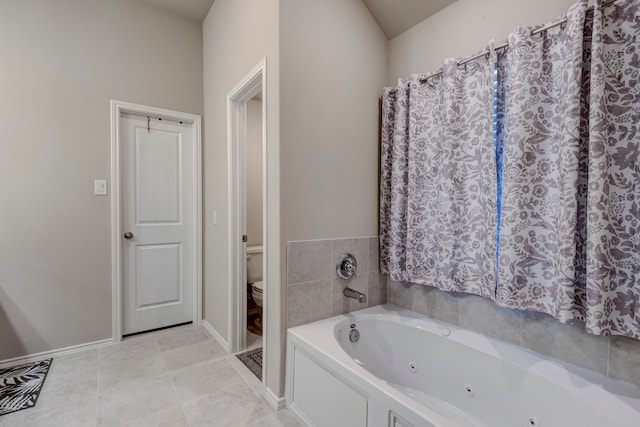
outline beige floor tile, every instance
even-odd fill
[[[246,351],[261,347],[263,346],[263,341],[262,336],[257,335],[247,331],[246,336],[246,347],[245,351]]]
[[[226,359],[247,384],[252,388],[256,386],[262,384],[260,380],[234,355],[229,355]]]
[[[273,414],[261,419],[251,422],[247,427],[303,427],[303,424],[299,423],[295,417],[284,409],[276,414]]]
[[[44,410],[55,409],[67,405],[73,405],[75,402],[80,401],[93,399],[95,401],[97,394],[97,378],[90,378],[84,381],[76,381],[68,383],[62,383],[59,379],[55,384],[47,378],[39,396],[37,402],[35,409],[39,411]]]
[[[21,411],[1,417],[6,419],[1,427],[89,427],[96,426],[96,398],[78,401],[71,405],[62,406],[54,409],[44,410],[36,410],[38,407]]]
[[[176,407],[158,412],[146,417],[129,422],[124,426],[131,427],[189,427],[189,425],[185,415],[181,407]]]
[[[186,326],[179,329],[136,336],[114,345],[55,358],[40,395],[37,407],[0,417],[0,427],[29,426],[117,426],[156,427],[191,427],[201,425],[241,426],[263,419],[266,426],[279,426],[282,418],[274,415],[261,399],[262,384],[234,355],[230,355],[200,327]]]
[[[107,426],[120,425],[155,414],[160,411],[178,407],[176,394],[170,379],[167,375],[159,378],[145,379],[129,387],[118,388],[98,396],[97,411],[98,426]]]
[[[121,363],[129,361],[144,360],[152,355],[160,352],[153,335],[143,335],[128,339],[120,343],[101,348],[99,351],[99,366],[103,366],[116,363]]]
[[[205,341],[210,340],[209,336],[204,331],[201,327],[193,326],[180,328],[175,330],[171,329],[156,333],[155,338],[158,345],[162,352],[185,346],[194,344]]]
[[[179,369],[195,364],[209,361],[223,357],[227,355],[227,351],[214,340],[209,340],[190,345],[184,346],[171,350],[162,353],[167,366],[170,370]]]
[[[168,374],[168,370],[162,354],[158,352],[143,358],[131,359],[118,363],[114,363],[104,366],[100,366],[98,376],[98,393],[102,394],[116,388],[125,387],[136,383],[143,379],[157,377]]]
[[[219,391],[245,383],[236,371],[226,359],[220,359],[215,361],[195,365],[171,372],[171,376],[179,399],[181,403],[188,402]]]
[[[251,387],[254,393],[255,394],[260,398],[263,396],[264,392],[263,384],[261,382],[252,386]]]
[[[97,379],[98,367],[98,359],[99,349],[82,351],[68,355],[54,358],[45,381],[45,386],[52,385],[58,386],[64,384],[68,384],[76,382],[84,382],[90,379]]]
[[[191,427],[210,426],[223,426],[236,427],[245,426],[254,421],[264,418],[273,413],[261,400],[254,396],[249,387],[245,383],[241,383],[236,386],[228,388],[187,403],[183,405],[183,409],[187,417]]]

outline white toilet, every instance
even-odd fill
[[[263,280],[262,276],[263,268],[263,246],[249,246],[247,249],[247,279],[248,283],[253,283],[252,288],[251,295],[259,310],[259,315],[255,322],[257,326],[261,327],[262,321],[263,293]]]
[[[263,281],[258,281],[253,284],[252,289],[252,297],[258,307],[262,308],[263,304]]]

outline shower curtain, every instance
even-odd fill
[[[583,51],[583,30],[588,1],[584,0],[570,8],[566,16],[567,22],[565,28],[557,27],[541,33],[532,35],[533,28],[517,28],[509,37],[507,50],[499,55],[499,67],[502,121],[497,124],[504,132],[502,203],[496,303],[511,308],[532,309],[550,314],[563,321],[572,320],[575,316],[573,309],[575,302],[576,263],[579,259],[575,236],[579,233],[578,212],[579,206],[586,196],[584,186],[579,184],[579,162],[583,141],[581,137],[581,102],[583,91],[582,67]]]
[[[591,75],[588,148],[588,179],[587,204],[585,216],[586,228],[584,244],[586,248],[586,283],[578,283],[586,294],[586,302],[583,308],[588,331],[597,334],[625,335],[640,339],[640,2],[636,0],[619,0],[607,7],[596,4],[594,9],[591,54]]]
[[[440,74],[427,78],[416,75],[408,81],[401,81],[398,87],[386,89],[383,96],[381,217],[381,270],[395,280],[431,285],[447,291],[461,291],[491,297],[495,291],[496,172],[493,139],[493,93],[495,57],[493,53],[459,66],[454,58],[446,61]]]
[[[640,2],[636,0],[598,1],[591,9],[581,0],[568,10],[565,24],[532,35],[533,28],[517,28],[509,37],[508,50],[472,61],[461,68],[452,60],[446,62],[441,75],[424,81],[418,75],[402,82],[398,88],[385,90],[383,98],[381,216],[381,270],[396,280],[432,285],[444,290],[468,292],[491,298],[501,306],[545,312],[564,322],[583,320],[589,333],[624,335],[640,339]],[[498,85],[494,91],[494,74],[497,69]]]
[[[516,30],[510,37],[508,52],[500,59],[505,88],[504,131],[505,135],[503,199],[496,302],[504,306],[545,312],[562,321],[584,320],[588,332],[604,335],[615,334],[640,338],[640,106],[640,23],[637,0],[621,0],[605,7],[599,2],[587,13],[587,1],[580,1],[567,12],[567,27],[547,32],[544,37],[530,36],[530,30]]]
[[[387,273],[392,280],[401,281],[409,281],[406,271],[406,222],[408,179],[408,127],[409,81],[401,79],[397,87],[388,87],[384,89],[382,101],[381,164],[380,217],[380,264],[381,272]]]

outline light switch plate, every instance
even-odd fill
[[[105,180],[95,180],[94,183],[94,194],[97,195],[107,195],[107,181]]]

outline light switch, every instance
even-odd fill
[[[213,212],[213,224],[216,225],[217,225],[217,212],[215,209]]]
[[[107,195],[107,181],[105,180],[95,180],[94,183],[94,194],[97,195]]]

